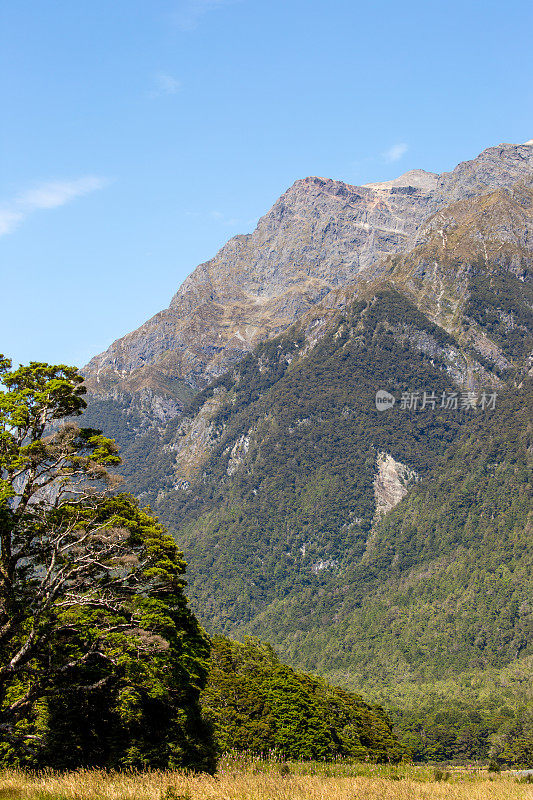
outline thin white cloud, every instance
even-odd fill
[[[382,157],[386,162],[391,163],[395,162],[401,159],[408,149],[408,145],[405,143],[396,143],[382,153]]]
[[[157,73],[154,77],[154,88],[150,93],[150,97],[158,97],[166,95],[173,95],[180,91],[182,87],[182,82],[171,75],[166,73]]]
[[[29,213],[35,210],[56,208],[65,204],[76,197],[85,195],[102,188],[106,185],[107,181],[102,178],[94,176],[89,176],[69,181],[53,181],[42,184],[21,194],[16,201],[21,208]]]
[[[176,11],[172,15],[172,19],[175,25],[182,31],[191,31],[197,28],[202,18],[209,12],[215,9],[241,1],[239,0],[181,0]]]
[[[75,198],[85,195],[102,188],[109,182],[105,178],[93,176],[87,176],[75,180],[53,181],[40,184],[33,188],[21,193],[10,201],[0,206],[0,236],[10,233],[29,216],[36,211],[57,208],[66,204]]]
[[[0,208],[0,236],[3,236],[11,232],[23,219],[24,215],[12,210],[7,207]]]

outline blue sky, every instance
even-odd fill
[[[526,141],[533,137],[532,47],[533,7],[530,1],[420,0],[349,1],[340,0],[3,0],[0,7],[0,83],[1,101],[0,264],[2,279],[0,349],[17,361],[42,360],[83,365],[90,357],[167,305],[173,293],[195,265],[211,257],[231,235],[251,231],[257,219],[295,179],[318,174],[356,184],[393,177],[416,166],[440,173],[496,143]]]

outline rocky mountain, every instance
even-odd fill
[[[504,145],[487,149],[477,157],[440,176],[416,169],[393,181],[358,187],[334,180],[312,177],[297,181],[261,220],[252,234],[233,237],[212,260],[198,266],[178,290],[169,307],[117,342],[87,365],[85,372],[90,393],[100,400],[117,399],[123,407],[140,412],[144,423],[166,421],[177,413],[192,395],[250,351],[258,342],[284,330],[333,291],[356,284],[363,270],[379,264],[386,255],[411,250],[424,221],[448,204],[499,189],[508,188],[532,173],[533,145]]]
[[[199,266],[180,288],[169,306],[136,331],[113,344],[106,353],[93,359],[85,370],[90,391],[102,398],[124,392],[136,394],[149,391],[164,397],[172,394],[172,382],[188,384],[197,390],[241,358],[258,342],[285,329],[333,289],[353,283],[360,271],[388,253],[404,250],[430,209],[428,191],[405,186],[388,189],[349,186],[341,182],[319,178],[308,178],[296,182],[261,220],[253,234],[232,238],[211,261]]]
[[[291,663],[400,708],[398,714],[423,757],[486,757],[491,734],[521,727],[525,675],[531,665],[531,511],[533,332],[533,144],[496,146],[442,176],[415,170],[393,181],[358,188],[316,177],[296,182],[261,221],[253,235],[232,239],[212,261],[198,267],[177,293],[168,309],[93,360],[87,369],[91,400],[85,421],[115,436],[122,448],[127,488],[153,507],[180,543],[189,564],[189,596],[207,629],[239,638],[252,633],[274,644]],[[431,745],[420,736],[418,711],[423,694],[435,729]],[[450,718],[464,720],[453,742],[441,725],[440,709],[445,704]],[[386,407],[376,403],[378,391],[389,401]]]

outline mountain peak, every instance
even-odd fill
[[[138,329],[114,343],[106,352],[94,358],[85,370],[89,390],[100,396],[125,392],[135,395],[152,389],[157,397],[171,398],[169,414],[175,413],[174,400],[175,388],[189,387],[189,393],[197,390],[236,362],[258,342],[282,331],[333,290],[353,285],[361,273],[390,255],[411,251],[423,222],[452,203],[506,188],[529,177],[533,169],[533,152],[530,145],[501,144],[488,148],[475,158],[440,176],[421,169],[410,170],[396,179],[359,186],[320,176],[311,176],[297,180],[259,221],[254,233],[231,238],[213,258],[197,267],[179,288],[170,305]]]
[[[309,176],[304,178],[298,179],[285,191],[280,200],[286,199],[291,197],[315,192],[339,195],[345,195],[357,192],[361,187],[352,185],[344,181],[325,177],[315,176]]]

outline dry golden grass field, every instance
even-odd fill
[[[269,764],[251,761],[246,764],[224,761],[215,777],[172,772],[126,773],[108,773],[100,771],[79,771],[67,774],[57,774],[50,772],[29,774],[16,771],[0,772],[0,800],[504,800],[533,800],[533,784],[524,783],[512,774],[493,775],[481,770],[447,770],[427,767],[353,765]]]

